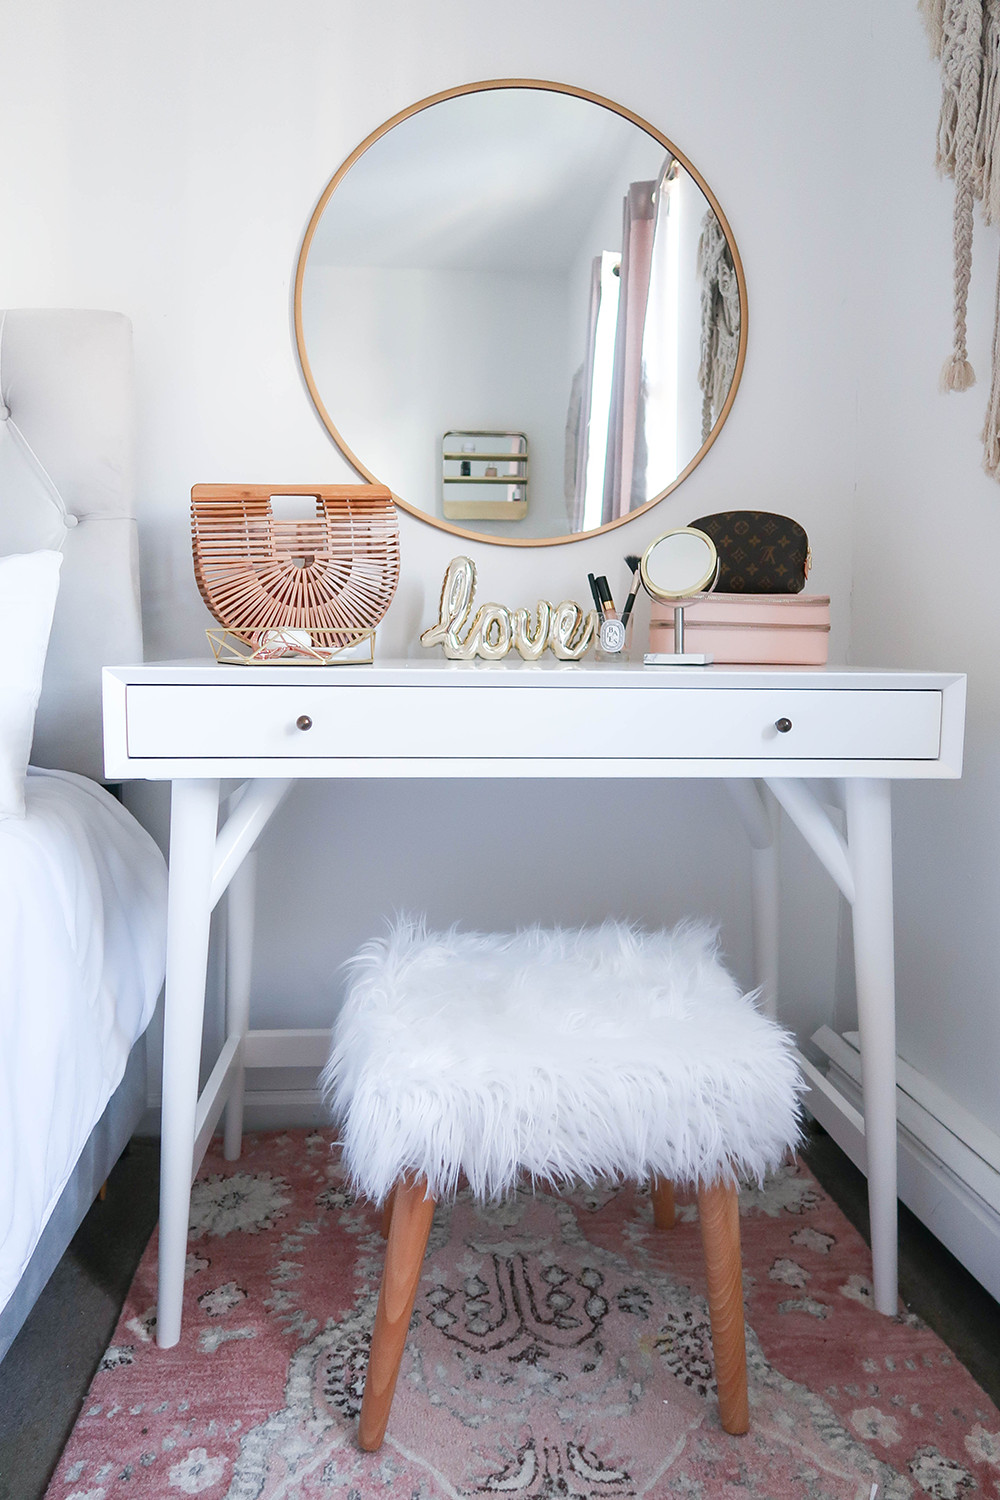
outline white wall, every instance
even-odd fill
[[[134,321],[140,410],[140,509],[148,651],[152,658],[205,652],[205,614],[192,581],[188,529],[189,487],[200,480],[326,481],[350,477],[307,402],[290,333],[290,285],[302,232],[331,170],[381,120],[425,94],[468,79],[520,75],[564,79],[619,100],[662,128],[695,161],[720,198],[742,251],[750,292],[750,347],[743,383],[727,428],[694,476],[652,514],[603,539],[544,549],[473,548],[484,595],[514,604],[584,594],[588,569],[624,583],[622,555],[691,516],[738,505],[787,511],[807,527],[817,563],[812,586],[834,596],[833,659],[847,654],[857,430],[858,189],[868,181],[859,110],[873,0],[823,7],[772,0],[620,0],[506,0],[500,26],[464,0],[369,0],[363,7],[329,0],[31,0],[2,0],[0,305],[73,305],[123,309]],[[706,785],[544,784],[494,786],[308,785],[267,840],[259,967],[259,1016],[307,1024],[328,1014],[338,990],[337,963],[394,906],[427,908],[433,919],[505,924],[530,916],[578,921],[616,912],[652,921],[693,910],[718,915],[739,972],[750,978],[746,847],[730,810]],[[787,1014],[808,1032],[832,1006],[836,910],[827,886],[789,833],[785,984]],[[454,540],[404,514],[402,586],[380,636],[383,654],[415,653],[417,631],[431,620]],[[941,826],[956,794],[936,788],[926,798]],[[885,653],[899,652],[887,623]]]
[[[939,370],[951,347],[951,185],[935,173],[931,159],[940,96],[936,71],[909,3],[873,5],[865,44],[876,87],[869,98],[863,154],[843,163],[845,176],[860,189],[856,209],[864,240],[859,264],[869,269],[843,311],[862,329],[858,347],[860,438],[854,562],[854,657],[860,662],[969,672],[967,762],[961,783],[900,787],[895,798],[899,1052],[995,1130],[1000,1130],[1000,945],[1000,602],[995,561],[1000,555],[1000,486],[982,472],[979,436],[988,393],[994,286],[1000,235],[977,224],[968,349],[980,381],[965,395],[939,393]]]

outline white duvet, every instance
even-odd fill
[[[93,782],[71,773],[30,769],[27,781],[25,819],[0,819],[0,1309],[7,1302],[90,1133],[123,1076],[129,1051],[150,1021],[164,972],[166,877],[164,861],[152,839],[114,798]]]

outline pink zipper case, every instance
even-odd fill
[[[689,602],[685,608],[685,651],[709,653],[718,664],[826,665],[830,624],[830,600],[828,596],[793,594],[710,593]],[[674,652],[673,605],[653,601],[650,609],[649,652]]]

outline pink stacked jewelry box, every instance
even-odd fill
[[[710,654],[718,664],[826,665],[830,624],[830,596],[794,594],[709,593],[687,601],[684,612],[685,650]],[[673,605],[653,601],[651,606],[649,652],[674,652]]]

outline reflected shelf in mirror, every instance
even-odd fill
[[[729,413],[747,349],[746,287],[738,253],[722,209],[700,175],[668,138],[621,105],[566,85],[529,80],[496,80],[444,91],[399,113],[360,144],[326,186],[305,234],[294,285],[296,340],[307,387],[327,430],[361,476],[388,486],[404,509],[463,537],[518,545],[574,540],[623,523],[670,493],[704,456]],[[444,444],[474,431],[522,435],[531,452],[530,504],[525,463],[523,495],[483,501],[448,478]]]
[[[442,444],[442,514],[446,520],[480,522],[485,520],[520,521],[528,515],[528,441],[525,433],[481,431],[445,432]]]

